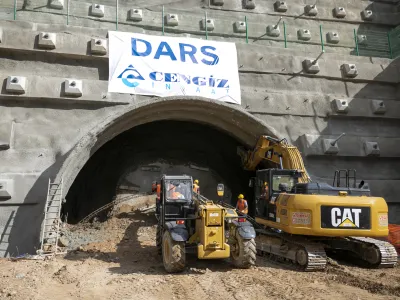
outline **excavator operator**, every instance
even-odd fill
[[[197,178],[194,182],[193,187],[193,191],[197,193],[198,194],[200,194],[200,190],[199,181]]]
[[[267,202],[269,198],[269,187],[267,182],[264,182],[262,188],[261,193],[261,197],[265,199]]]
[[[241,193],[238,197],[237,206],[236,204],[236,209],[240,211],[240,212],[244,214],[248,214],[248,205],[247,200],[244,199],[244,195],[242,194]]]

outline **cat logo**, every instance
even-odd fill
[[[359,228],[360,226],[360,218],[361,208],[338,208],[336,207],[331,209],[331,222],[334,228],[335,227],[339,227],[344,228],[342,227]]]
[[[370,207],[329,206],[324,206],[324,204],[321,208],[321,228],[340,229],[364,230],[371,228],[371,211]]]

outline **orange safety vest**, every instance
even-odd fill
[[[178,192],[173,192],[171,198],[174,199],[178,199],[176,200],[181,199],[178,197],[182,196],[182,194]]]
[[[161,184],[157,184],[156,188],[157,198],[158,199],[160,199],[161,188]]]
[[[195,184],[193,184],[193,190],[194,192],[199,193],[200,192],[200,188],[199,185]]]
[[[243,199],[238,199],[237,205],[237,209],[240,211],[242,211],[246,210],[248,206],[247,205],[247,200]]]

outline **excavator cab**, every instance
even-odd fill
[[[276,222],[276,200],[280,194],[291,192],[298,182],[300,177],[302,176],[301,172],[296,170],[274,169],[265,169],[256,171],[256,177],[254,182],[256,209],[255,216],[261,218]],[[266,182],[268,187],[266,190],[264,184]]]

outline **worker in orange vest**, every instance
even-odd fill
[[[157,183],[156,188],[156,195],[158,196],[156,196],[159,202],[160,198],[161,188],[161,184],[159,183]]]
[[[176,191],[176,186],[175,186],[171,184],[170,187],[169,192],[169,196],[170,194],[169,198],[174,200],[183,199],[184,199],[184,197],[181,193]]]
[[[160,197],[161,189],[161,184],[156,182],[156,213],[159,214],[159,212],[161,201]]]
[[[200,191],[199,180],[196,179],[194,182],[193,187],[193,191],[197,193],[198,194],[200,194]]]
[[[155,181],[153,181],[152,184],[152,193],[155,193],[156,191],[157,182]]]
[[[244,214],[247,214],[248,212],[248,205],[247,200],[244,199],[244,195],[242,194],[241,193],[238,197],[237,206],[236,204],[236,209],[240,212]]]

